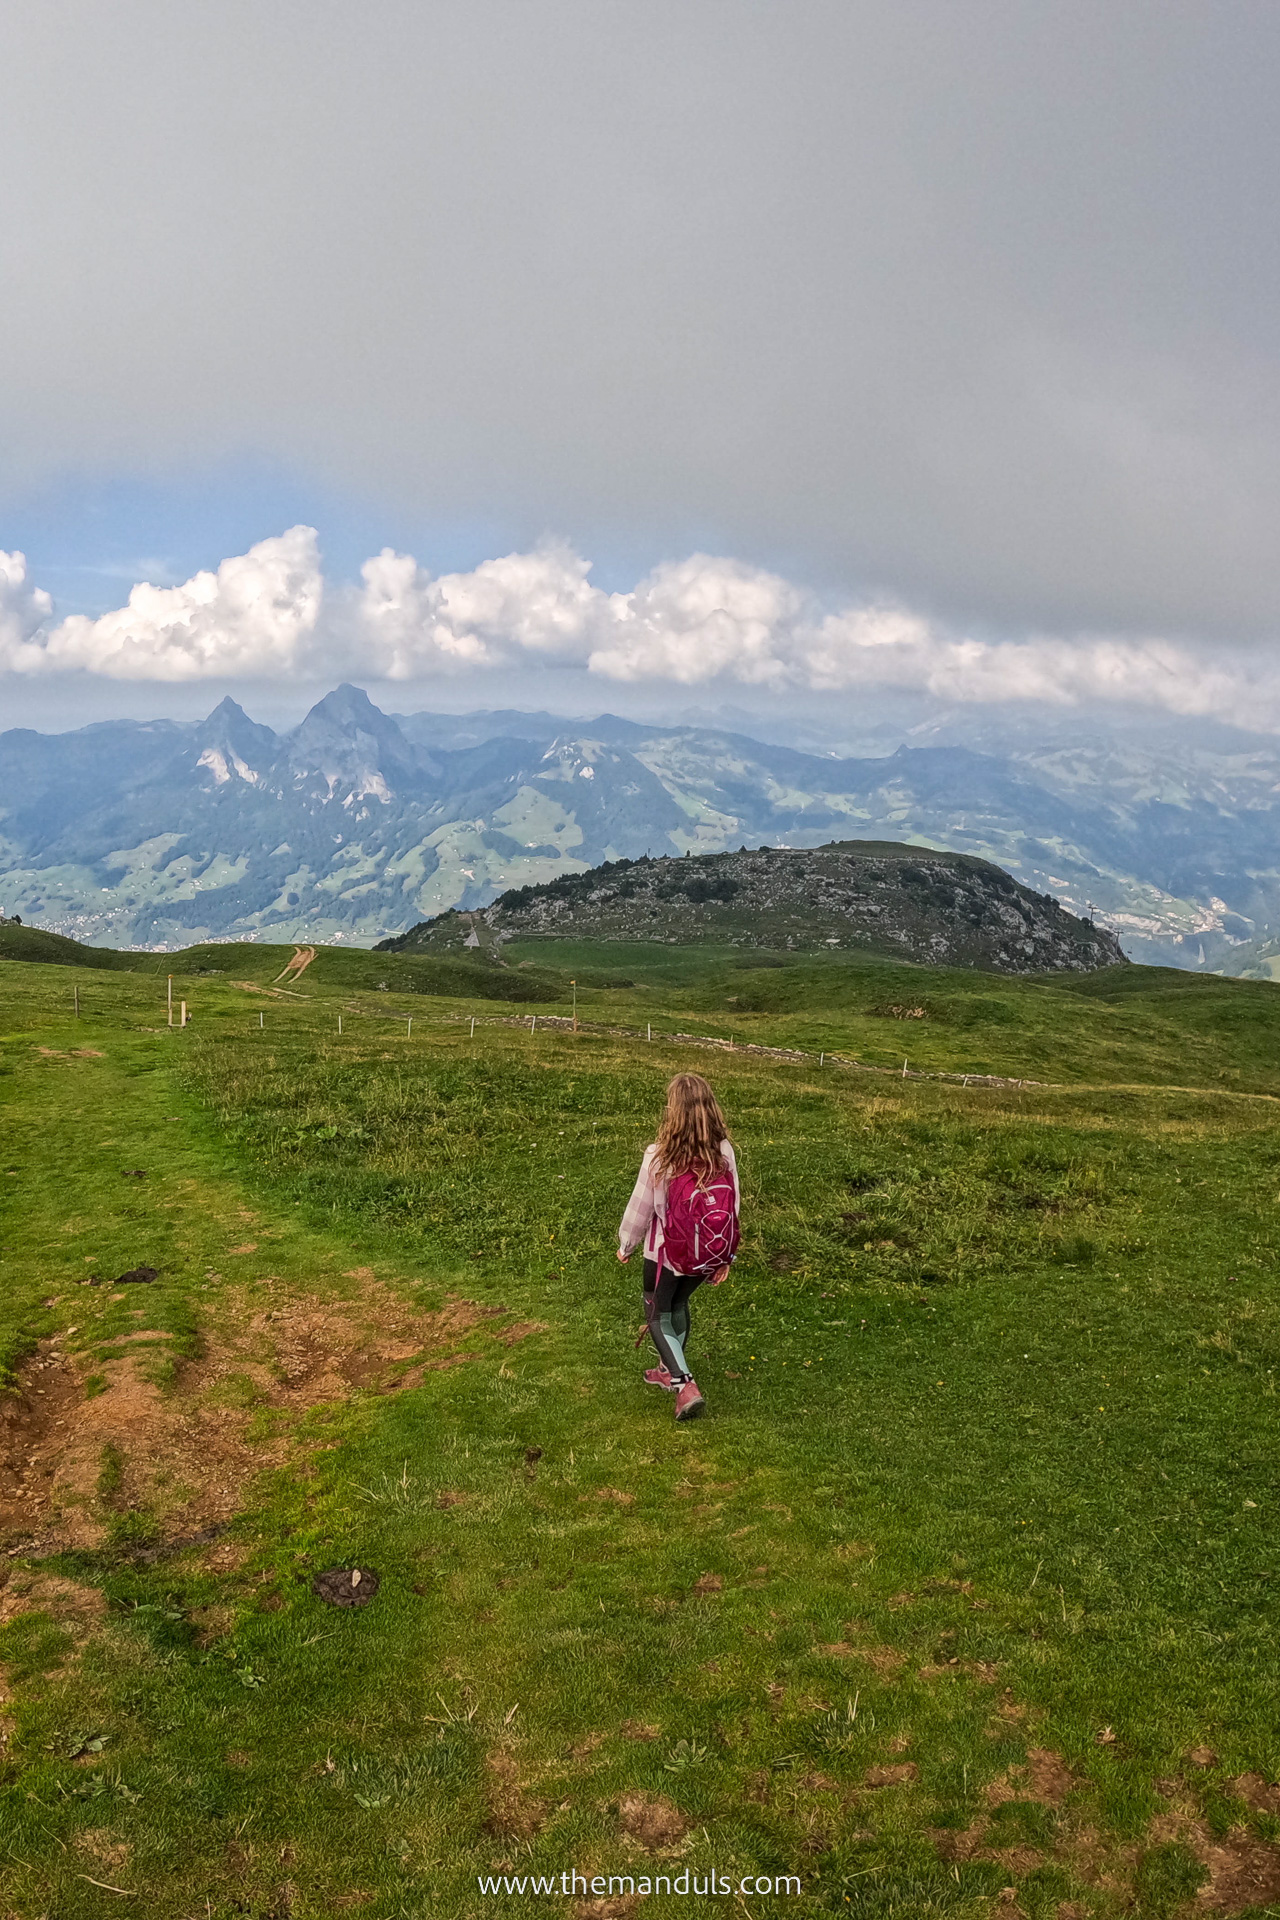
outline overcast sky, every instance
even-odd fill
[[[943,676],[949,695],[1141,701],[1280,724],[1280,10],[1270,1],[770,0],[380,0],[380,4],[34,0],[7,9],[0,86],[0,548],[27,553],[0,593],[0,703],[21,718],[62,673],[126,711],[130,687],[383,676],[424,688],[533,666],[612,680],[830,690]],[[141,579],[178,594],[102,620]]]

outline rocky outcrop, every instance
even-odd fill
[[[976,967],[1009,974],[1091,971],[1125,962],[1116,936],[1068,912],[1050,897],[1025,888],[999,867],[971,856],[893,843],[847,841],[806,850],[762,849],[708,856],[617,861],[540,885],[511,889],[480,913],[443,915],[383,944],[388,950],[444,949],[466,943],[481,925],[490,944],[516,937],[588,938],[612,941],[711,942],[777,950],[863,949],[924,964]]]

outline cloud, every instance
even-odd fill
[[[0,667],[10,664],[11,656],[18,650],[26,647],[47,623],[52,613],[52,602],[48,593],[27,585],[25,554],[0,551]]]
[[[93,620],[79,615],[57,624],[49,596],[28,583],[22,555],[0,555],[0,667],[22,674],[78,672],[139,681],[356,679],[423,683],[525,666],[578,669],[604,682],[651,686],[765,689],[779,696],[816,692],[845,697],[882,688],[922,690],[948,702],[1139,708],[1225,720],[1253,730],[1280,730],[1280,660],[1272,649],[1198,647],[1157,637],[1033,635],[1013,640],[965,635],[888,601],[833,608],[783,576],[730,558],[699,553],[655,568],[630,591],[608,593],[590,583],[590,562],[561,542],[485,561],[469,572],[434,576],[413,557],[387,548],[364,564],[359,585],[325,589],[314,529],[299,525],[175,587],[135,586],[124,607]]]
[[[23,674],[77,670],[119,679],[186,681],[209,677],[280,678],[299,668],[315,630],[322,606],[323,586],[315,530],[298,525],[281,536],[259,542],[244,555],[224,560],[215,572],[202,571],[180,586],[135,585],[125,607],[96,618],[76,614],[56,626],[48,623],[48,596],[41,622],[12,630],[0,624],[0,666]]]
[[[1280,619],[1280,346],[1275,325],[1280,236],[1266,184],[1280,168],[1280,8],[1261,0],[1031,5],[1001,0],[812,0],[790,5],[383,0],[378,7],[156,5],[156,0],[68,1],[5,9],[7,88],[1,118],[0,497],[21,504],[69,478],[212,479],[223,460],[261,461],[313,498],[387,501],[394,524],[497,525],[521,549],[547,524],[659,555],[703,545],[750,557],[792,553],[799,576],[874,585],[997,631],[1172,632],[1267,639]],[[161,535],[144,521],[130,537],[151,551]],[[463,644],[490,645],[476,619]]]
[[[491,667],[525,656],[568,665],[584,661],[592,635],[607,625],[607,596],[588,584],[589,563],[564,546],[548,544],[528,554],[514,554],[482,563],[470,573],[432,577],[411,557],[386,548],[362,567],[363,588],[351,611],[353,634],[368,646],[366,671],[379,671],[384,678],[405,679],[456,667]]]
[[[874,610],[829,617],[805,652],[806,685],[834,692],[874,686],[918,689],[956,703],[998,705],[1033,703],[1079,708],[1123,706],[1226,721],[1249,730],[1280,730],[1280,664],[1272,653],[1256,649],[1199,649],[1154,638],[1034,638],[993,641],[952,635],[903,614]]]
[[[685,561],[658,567],[629,594],[611,597],[612,626],[607,641],[589,654],[589,669],[620,681],[669,680],[688,686],[723,677],[750,685],[782,685],[794,679],[796,643],[804,631],[810,598],[777,575],[731,560],[696,554]]]

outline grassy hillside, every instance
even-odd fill
[[[149,953],[85,947],[64,937],[33,928],[0,926],[0,959],[81,966],[173,978],[179,982],[223,977],[247,980],[260,987],[277,987],[294,995],[303,982],[288,970],[299,953],[315,955],[304,971],[316,964],[326,987],[339,990],[375,990],[536,1003],[559,997],[559,982],[532,968],[516,973],[462,957],[443,957],[426,954],[384,957],[363,949],[315,948],[243,942],[207,943],[174,952]]]
[[[1280,1891],[1273,1533],[1280,997],[1272,986],[1125,969],[1060,985],[825,958],[743,968],[740,954],[578,946],[527,1017],[479,997],[423,999],[383,956],[329,951],[273,990],[287,951],[197,949],[176,981],[196,1020],[169,1032],[158,972],[83,974],[76,1022],[64,967],[0,964],[1,1342],[22,1392],[4,1401],[0,1639],[10,1736],[0,1766],[9,1908],[17,1915],[261,1915],[489,1915],[481,1874],[603,1874],[602,1918],[638,1911],[606,1877],[798,1878],[801,1888],[704,1899],[711,1913],[851,1913],[867,1920],[1271,1911]],[[744,1170],[746,1242],[730,1284],[696,1300],[692,1351],[710,1412],[687,1429],[638,1377],[636,1272],[613,1259],[613,1230],[668,1075],[683,1066],[711,1072],[729,1111]],[[1017,1072],[1055,1086],[987,1090],[697,1046],[674,1031],[939,1070]],[[367,1608],[325,1608],[310,1581],[332,1566],[375,1570],[382,1582]],[[689,1900],[659,1891],[639,1912],[687,1913]],[[581,1032],[546,1024],[570,1008],[576,976]],[[145,1263],[154,1282],[107,1284]]]
[[[371,1015],[388,1012],[399,994],[462,1002],[509,1001],[567,1016],[575,1002],[585,1024],[700,1033],[713,1038],[841,1055],[878,1067],[1016,1077],[1078,1084],[1096,1081],[1204,1085],[1280,1093],[1280,997],[1271,981],[1239,980],[1127,965],[1088,973],[1010,979],[968,968],[930,968],[861,952],[802,954],[721,947],[538,938],[508,941],[475,955],[216,942],[165,955],[86,949],[94,965],[149,975],[163,997],[167,977],[193,1010],[216,982],[302,1003],[337,995],[360,996]],[[57,953],[76,944],[21,928],[33,937],[4,958],[40,959],[42,939],[54,942]],[[314,955],[297,975],[290,970],[298,955]]]
[[[133,962],[133,956],[106,949],[88,947],[73,939],[32,926],[24,926],[7,920],[0,924],[0,960],[34,962],[40,964],[72,965],[97,970],[126,970]]]

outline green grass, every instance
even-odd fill
[[[133,957],[111,949],[90,947],[63,935],[6,921],[0,928],[0,960],[77,966],[97,970],[129,970]]]
[[[245,946],[156,959],[196,1012],[188,1032],[168,1032],[154,973],[84,975],[77,1023],[63,967],[2,967],[0,1350],[12,1367],[50,1335],[100,1380],[139,1330],[168,1396],[230,1320],[292,1295],[347,1301],[364,1264],[425,1311],[465,1296],[543,1327],[509,1348],[485,1332],[463,1341],[477,1356],[399,1393],[357,1392],[283,1426],[233,1370],[216,1401],[262,1451],[263,1471],[227,1537],[234,1554],[146,1558],[167,1532],[165,1511],[128,1506],[129,1459],[96,1461],[100,1545],[36,1562],[14,1533],[10,1583],[55,1576],[101,1590],[108,1612],[86,1635],[48,1606],[0,1629],[17,1726],[2,1765],[8,1906],[21,1916],[119,1913],[124,1887],[150,1916],[286,1914],[476,1915],[502,1909],[475,1881],[489,1871],[800,1875],[803,1895],[749,1898],[749,1913],[985,1916],[1013,1884],[1022,1913],[1178,1914],[1203,1874],[1187,1839],[1152,1826],[1174,1777],[1213,1833],[1272,1837],[1230,1783],[1280,1771],[1274,1647],[1276,1413],[1279,998],[1272,987],[1139,970],[1053,984],[827,959],[745,968],[730,954],[583,948],[549,954],[518,949],[558,995],[576,971],[583,1021],[658,1033],[644,1040],[537,1029],[481,998],[424,1001],[390,956],[323,951],[287,1001],[235,989],[279,973],[288,953]],[[612,1258],[615,1223],[671,1071],[710,1070],[729,1112],[744,1171],[746,1241],[730,1284],[695,1301],[693,1353],[711,1411],[686,1429],[638,1378],[636,1274]],[[676,1029],[920,1066],[1054,1080],[1051,1088],[993,1092],[701,1050],[660,1037]],[[1061,1753],[1076,1782],[1064,1803],[987,1793],[1033,1747]],[[315,1568],[372,1565],[383,1586],[363,1611],[327,1611],[308,1593]],[[625,1833],[636,1794],[674,1808],[685,1835],[664,1855]],[[144,1261],[162,1270],[153,1288],[82,1288]],[[1088,1828],[1115,1883],[1090,1880],[1078,1836]],[[983,1818],[986,1859],[947,1843]],[[867,1770],[908,1765],[919,1777],[866,1787]],[[658,1894],[642,1912],[685,1912],[690,1902]],[[923,1022],[876,1010],[924,1004]]]

